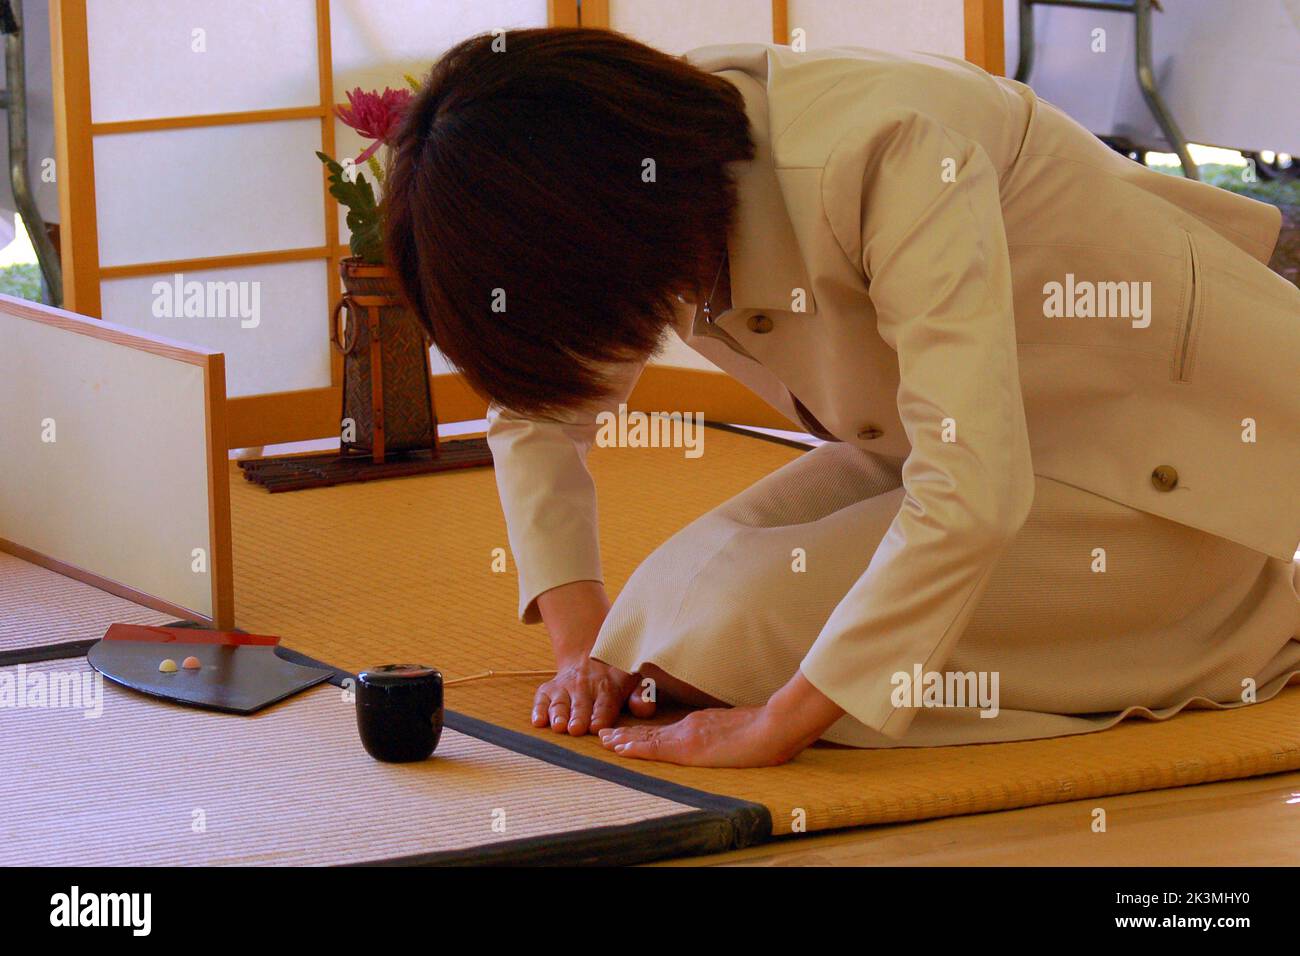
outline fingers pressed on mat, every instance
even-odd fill
[[[610,727],[617,721],[621,707],[622,701],[616,689],[602,688],[598,693],[590,724],[589,731],[593,733]]]
[[[538,728],[548,726],[550,722],[549,713],[551,702],[549,695],[544,691],[540,689],[535,694],[532,713],[532,724]]]
[[[567,725],[567,730],[571,735],[578,736],[586,734],[590,723],[594,705],[591,698],[581,693],[575,693],[571,699],[571,710]]]
[[[562,692],[555,695],[549,707],[550,725],[552,729],[561,732],[566,731],[570,715],[570,705],[567,693]]]

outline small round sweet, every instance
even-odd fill
[[[185,669],[196,670],[202,667],[201,661],[196,656],[189,656],[184,659],[181,666]]]
[[[163,659],[159,665],[159,671],[163,673],[175,673],[178,669],[177,664],[173,659],[167,658],[168,659]]]

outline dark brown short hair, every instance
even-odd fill
[[[613,31],[570,28],[512,30],[504,36],[505,52],[494,52],[490,33],[465,40],[441,57],[417,94],[393,145],[385,190],[388,256],[410,304],[437,346],[475,389],[500,405],[525,413],[550,413],[596,398],[605,390],[597,363],[647,358],[654,352],[672,316],[674,297],[711,281],[720,262],[737,199],[728,163],[752,158],[754,150],[740,92],[728,82]]]

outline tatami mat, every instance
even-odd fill
[[[0,652],[102,638],[111,623],[162,624],[175,620],[175,616],[152,610],[6,553],[0,551]]]
[[[493,572],[493,550],[508,547],[492,473],[480,470],[272,495],[232,474],[237,620],[244,629],[281,635],[286,645],[349,670],[408,659],[439,666],[452,677],[492,669],[535,669],[550,665],[545,631],[516,623],[514,568]],[[534,680],[503,678],[448,689],[448,707],[655,777],[767,806],[775,835],[788,834],[798,825],[815,830],[1012,808],[1290,770],[1300,767],[1300,687],[1249,709],[1189,712],[1161,724],[1135,720],[1103,733],[1032,742],[951,748],[866,751],[815,746],[785,766],[758,770],[708,770],[623,760],[604,751],[593,738],[569,739],[527,725]],[[798,455],[798,450],[754,438],[709,429],[702,458],[686,459],[679,449],[595,449],[590,460],[600,494],[603,559],[610,589],[616,592],[640,560],[676,529]]]
[[[0,700],[5,700],[3,685],[23,680],[31,705],[36,687],[79,686],[89,678],[93,692],[77,699],[47,695],[42,705],[0,708],[0,766],[6,768],[0,827],[0,865],[335,864],[434,856],[436,862],[472,849],[480,857],[541,840],[561,844],[567,836],[602,828],[642,829],[653,822],[661,830],[702,816],[691,807],[570,770],[447,729],[434,759],[419,764],[389,765],[372,760],[358,743],[353,706],[336,686],[319,687],[250,718],[173,706],[102,682],[102,708],[95,718],[94,673],[82,659],[0,668]]]

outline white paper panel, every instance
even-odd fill
[[[319,90],[315,4],[308,0],[88,0],[87,9],[93,120],[97,122],[319,105]]]
[[[336,99],[343,101],[346,90],[358,87],[365,89],[402,86],[404,73],[422,76],[443,51],[471,35],[499,28],[541,27],[547,24],[547,0],[331,0],[331,27]]]
[[[176,304],[176,274],[108,280],[101,284],[102,311],[106,320],[226,354],[227,395],[234,396],[322,387],[330,385],[329,324],[325,261],[319,260],[182,273],[180,304]],[[203,307],[195,308],[198,299],[191,299],[190,317],[185,315],[184,303],[194,289],[191,283],[202,283]],[[229,290],[239,297],[224,297]]]
[[[0,537],[202,614],[212,616],[210,574],[192,572],[192,549],[201,547],[210,555],[204,388],[202,367],[0,313],[0,430],[5,446],[0,459]],[[54,419],[56,442],[41,440],[44,420]]]
[[[789,23],[792,33],[797,27],[805,30],[808,49],[842,46],[853,46],[900,52],[916,50],[958,57],[964,57],[964,17],[963,0],[789,0]]]
[[[680,54],[697,47],[723,43],[772,43],[772,12],[770,0],[645,0],[609,0],[610,27],[669,53]]]
[[[442,52],[469,36],[492,30],[547,26],[547,5],[545,0],[331,0],[332,53],[336,102],[346,102],[346,92],[358,87],[367,90],[397,89],[406,87],[405,73],[422,79]],[[335,127],[337,159],[357,156],[368,143],[339,121]],[[345,222],[345,210],[339,209],[339,230],[342,243],[347,243],[350,233]]]
[[[314,152],[320,149],[320,122],[308,120],[107,135],[95,138],[95,154],[100,263],[105,266],[324,245],[321,166]]]

